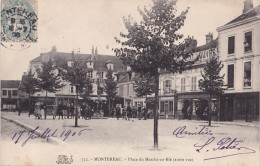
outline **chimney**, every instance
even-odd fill
[[[213,39],[213,33],[208,33],[206,36],[206,44],[210,43]]]
[[[245,0],[244,3],[243,15],[245,13],[246,13],[252,9],[253,9],[253,4],[252,0]]]
[[[99,54],[98,53],[97,46],[95,50],[95,55]]]
[[[94,46],[92,44],[91,57],[92,62],[94,59]]]
[[[96,46],[95,53],[95,57],[98,61],[98,51]]]
[[[185,40],[186,43],[188,43],[188,48],[186,49],[190,50],[195,49],[197,46],[197,40],[193,38],[195,37],[191,36],[193,37],[188,36]]]

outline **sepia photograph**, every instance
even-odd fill
[[[260,82],[260,2],[256,0],[1,0],[0,80],[1,80],[0,166],[52,166],[67,165],[130,166],[134,165],[163,166],[260,166],[259,150],[260,144],[259,126]]]

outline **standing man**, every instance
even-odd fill
[[[70,107],[70,111],[71,119],[75,118],[74,117],[74,104],[75,103],[71,102]]]
[[[60,102],[59,102],[57,110],[59,116],[59,120],[61,115],[63,120],[63,104]]]
[[[143,108],[144,120],[147,120],[147,110],[145,106]]]
[[[127,117],[129,121],[130,119],[130,118],[132,115],[132,110],[130,106],[128,104],[127,111]]]
[[[140,121],[141,119],[142,114],[141,116],[142,113],[141,110],[141,105],[139,103],[138,108],[138,115]]]
[[[81,117],[82,115],[82,118],[86,119],[87,117],[86,108],[86,104],[85,101],[81,107],[81,111],[82,113]]]
[[[119,120],[120,114],[121,109],[120,109],[119,105],[117,105],[116,110],[116,114],[117,120]]]

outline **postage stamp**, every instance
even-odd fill
[[[29,47],[29,43],[36,42],[38,37],[37,36],[37,22],[38,18],[37,13],[37,0],[2,0],[1,5],[1,44],[6,47],[12,49],[23,49]]]

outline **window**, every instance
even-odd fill
[[[181,91],[184,92],[185,90],[185,85],[186,79],[185,78],[181,78]]]
[[[228,88],[234,88],[234,64],[230,65],[228,65],[228,75],[227,73],[228,81]]]
[[[251,87],[251,62],[245,62],[244,65],[244,87]]]
[[[74,94],[74,89],[72,85],[70,90],[72,94],[73,92]]]
[[[130,97],[134,96],[134,91],[133,84],[129,84],[129,95]]]
[[[100,78],[103,78],[104,76],[104,72],[100,72]]]
[[[88,76],[89,78],[93,78],[93,72],[91,70],[89,73],[88,71]]]
[[[130,72],[128,73],[129,79],[130,81],[132,78],[132,73]]]
[[[196,91],[196,77],[192,77],[191,84],[191,91]]]
[[[127,97],[127,93],[128,89],[127,85],[123,85],[123,97]]]
[[[11,97],[11,90],[8,90],[8,97]]]
[[[161,105],[160,109],[161,107],[160,112],[163,113],[164,113],[164,101],[161,101]]]
[[[252,51],[252,32],[251,31],[246,33],[245,32],[244,45],[244,51],[247,52]]]
[[[123,96],[124,94],[123,95],[124,90],[124,86],[123,85],[119,85],[119,92],[118,92],[120,97],[125,97]]]
[[[7,94],[7,90],[3,90],[3,96],[6,96]]]
[[[228,38],[228,54],[234,54],[235,50],[235,36],[232,36]]]
[[[17,90],[13,90],[13,96],[17,96],[18,95],[18,91]]]
[[[171,91],[171,80],[167,80],[163,82],[163,89],[164,93],[170,93]]]

